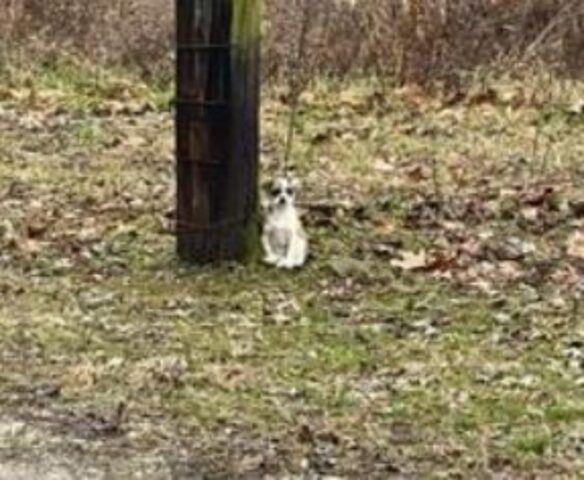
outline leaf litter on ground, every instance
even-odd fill
[[[119,478],[130,478],[153,461],[159,478],[172,478],[168,464],[190,479],[193,471],[264,478],[274,475],[351,478],[423,477],[433,474],[473,477],[546,478],[576,474],[581,466],[575,449],[581,442],[584,405],[577,395],[583,379],[581,152],[578,127],[560,101],[542,106],[511,82],[446,100],[415,88],[381,92],[373,82],[356,82],[350,85],[318,84],[303,98],[296,164],[305,182],[302,194],[314,257],[305,270],[289,275],[257,265],[190,269],[176,263],[168,216],[173,207],[172,122],[167,111],[156,108],[149,93],[132,94],[126,87],[103,89],[108,95],[77,98],[69,92],[12,87],[0,94],[0,294],[0,321],[3,373],[0,379],[0,400],[3,412],[0,440],[24,457],[40,451],[58,461],[73,455],[85,469],[92,458],[110,460],[116,447],[136,455],[138,464],[118,458]],[[269,157],[285,137],[287,108],[268,91],[263,107],[264,126],[263,153]],[[263,174],[268,176],[276,165],[265,161]]]

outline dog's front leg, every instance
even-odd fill
[[[277,263],[279,259],[275,252],[272,250],[268,235],[264,234],[262,237],[262,245],[265,253],[263,261],[268,264],[273,265]]]
[[[296,234],[291,239],[286,257],[277,265],[283,268],[291,269],[302,266],[305,262],[307,255],[307,240],[302,234]]]

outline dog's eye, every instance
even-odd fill
[[[282,189],[278,187],[274,187],[276,188],[272,188],[271,193],[271,195],[275,197],[280,195],[282,193]]]
[[[286,188],[286,194],[289,196],[293,196],[294,192],[294,189],[290,187]]]

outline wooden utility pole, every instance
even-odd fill
[[[176,150],[177,172],[177,250],[181,260],[200,264],[229,260],[241,260],[257,248],[257,203],[259,118],[259,0],[176,0],[177,55],[176,62]]]

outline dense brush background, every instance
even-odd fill
[[[303,71],[340,76],[357,73],[372,73],[400,84],[411,82],[427,84],[430,79],[456,83],[465,73],[483,66],[516,66],[543,60],[564,74],[575,76],[584,72],[584,19],[582,2],[565,0],[395,0],[266,0],[264,12],[264,73],[267,78],[280,78],[292,64],[298,37],[303,25],[309,31]],[[172,78],[173,10],[168,0],[51,0],[4,0],[0,5],[0,16],[4,25],[0,32],[2,66],[15,59],[32,64],[45,64],[68,52],[97,63],[133,68],[147,78]]]

